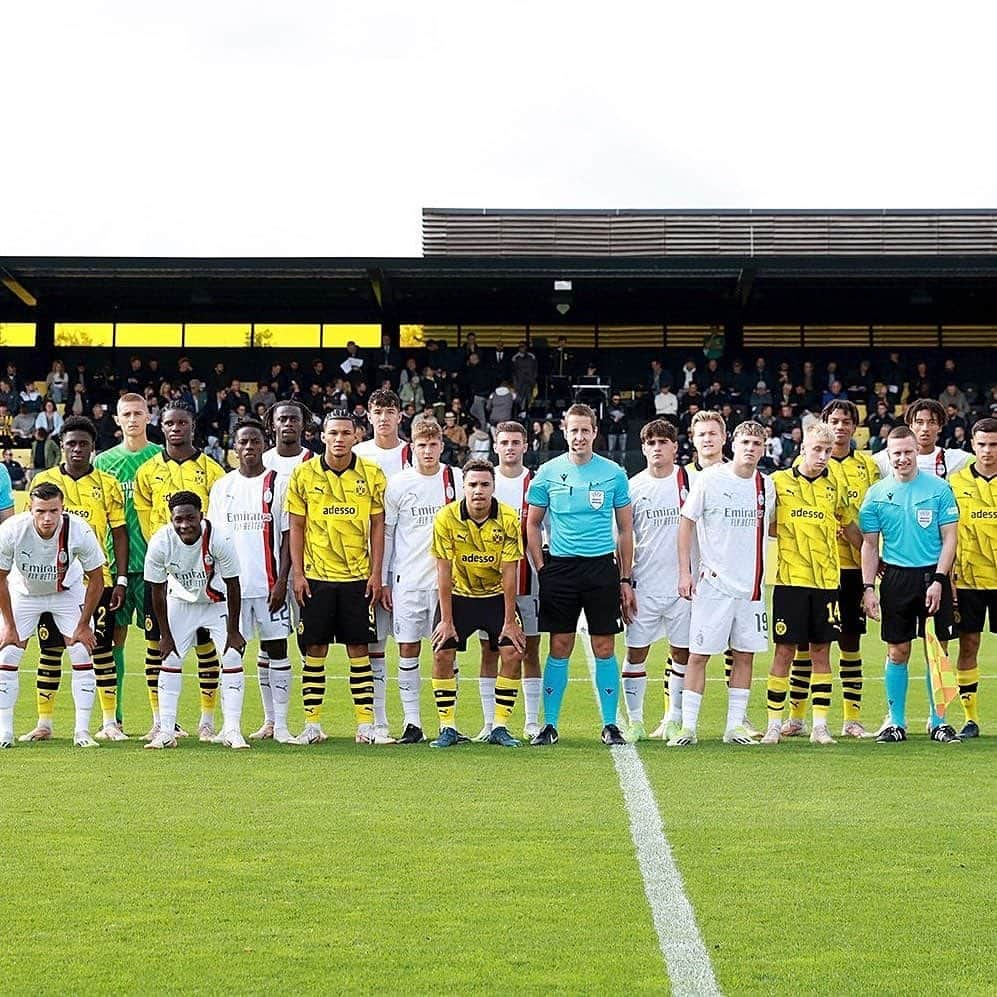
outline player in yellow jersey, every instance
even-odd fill
[[[956,597],[956,627],[959,638],[958,673],[959,691],[966,722],[958,734],[963,740],[980,736],[978,705],[978,654],[984,625],[988,615],[990,633],[997,632],[997,418],[984,418],[975,423],[972,430],[972,444],[977,462],[957,471],[949,477],[959,510],[958,537],[953,577]]]
[[[293,467],[285,503],[290,519],[290,544],[294,594],[300,607],[299,638],[305,653],[302,690],[306,724],[296,743],[313,744],[326,740],[321,721],[326,679],[325,660],[331,643],[344,643],[349,661],[351,691],[357,728],[357,744],[394,744],[393,738],[374,729],[374,679],[367,645],[378,641],[375,607],[381,595],[385,528],[384,519],[385,474],[373,460],[352,453],[356,425],[348,412],[338,409],[326,414],[321,435],[326,451],[319,457]]]
[[[463,468],[464,500],[443,506],[434,519],[432,551],[437,561],[439,601],[432,641],[434,652],[432,688],[440,720],[440,733],[430,746],[444,749],[469,740],[457,731],[455,720],[457,685],[455,670],[456,652],[466,650],[468,639],[479,631],[486,633],[491,647],[499,653],[500,665],[495,688],[495,720],[486,742],[506,747],[518,747],[520,743],[509,734],[508,726],[518,693],[526,640],[516,606],[518,563],[525,557],[520,512],[494,499],[495,469],[488,461],[471,459]]]
[[[93,629],[97,640],[92,653],[97,692],[102,712],[102,725],[96,739],[117,741],[128,740],[116,723],[117,682],[113,654],[114,614],[124,601],[129,550],[122,491],[117,481],[107,473],[94,468],[92,461],[96,447],[97,431],[92,421],[85,417],[71,416],[65,420],[60,438],[63,460],[60,465],[38,473],[32,481],[33,487],[49,481],[62,491],[64,511],[80,518],[91,527],[103,549],[109,534],[112,538],[116,575],[109,564],[104,565],[104,590],[93,617]],[[36,682],[38,721],[35,729],[20,737],[22,741],[46,740],[52,737],[55,697],[60,684],[62,659],[65,642],[50,614],[45,613],[38,628],[40,656]]]
[[[840,628],[838,589],[840,579],[839,530],[859,549],[863,540],[854,521],[856,509],[849,504],[847,492],[838,475],[833,475],[828,467],[835,436],[828,425],[814,420],[804,431],[801,464],[772,474],[776,492],[776,512],[770,532],[776,538],[778,565],[772,600],[773,640],[776,645],[768,680],[768,727],[761,744],[774,745],[781,741],[782,718],[789,687],[789,670],[798,645],[808,643],[814,668],[811,743],[826,745],[835,743],[827,727],[831,695],[829,648]]]
[[[162,409],[160,423],[166,443],[165,449],[141,465],[136,474],[133,499],[143,534],[147,542],[161,527],[170,523],[169,499],[175,492],[188,491],[198,495],[206,509],[211,488],[226,472],[220,465],[193,445],[194,415],[182,404],[170,403]],[[201,715],[198,732],[201,741],[210,742],[216,734],[214,720],[220,670],[218,654],[206,629],[198,628],[196,643],[201,701]],[[151,590],[145,586],[145,624],[147,647],[145,672],[154,724],[145,739],[151,741],[159,734],[158,681],[161,659],[159,654],[160,630],[151,602]],[[177,730],[176,734],[183,737],[183,731]]]

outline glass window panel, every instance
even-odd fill
[[[181,323],[117,323],[115,329],[115,345],[127,347],[182,347],[183,327]]]
[[[35,323],[0,322],[0,346],[11,347],[34,347],[36,339],[36,327]]]
[[[189,323],[184,326],[184,347],[247,347],[251,345],[252,339],[252,327],[251,323],[211,324]]]

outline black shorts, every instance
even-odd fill
[[[110,611],[109,606],[113,590],[111,587],[105,587],[92,619],[92,625],[96,639],[94,654],[112,652],[115,614]],[[42,613],[37,629],[37,635],[40,647],[62,651],[65,647],[65,641],[56,624],[53,616],[49,613]]]
[[[539,573],[539,630],[555,634],[576,634],[580,612],[585,611],[589,635],[615,635],[623,630],[620,603],[619,571],[613,555],[609,554],[599,557],[551,557]]]
[[[925,607],[926,592],[933,580],[935,566],[910,568],[886,565],[880,592],[881,617],[881,636],[884,641],[891,644],[905,643],[923,635],[927,615]],[[953,603],[950,582],[946,577],[942,583],[941,606],[933,617],[935,634],[940,641],[952,640],[954,634]]]
[[[997,633],[997,590],[982,590],[962,589],[957,586],[956,590],[958,602],[954,609],[954,622],[957,633],[982,633],[989,616],[989,633]]]
[[[863,602],[864,592],[861,569],[843,569],[840,574],[838,594],[838,603],[840,615],[840,634],[847,636],[859,636],[867,633],[867,620]]]
[[[840,616],[838,606],[838,589],[831,590],[797,586],[775,585],[772,592],[773,641],[777,644],[803,645],[810,644],[828,644],[836,640],[840,633]]]
[[[457,634],[457,640],[444,645],[444,649],[453,649],[466,652],[468,639],[480,631],[485,633],[492,651],[499,651],[499,638],[504,625],[505,613],[504,596],[499,595],[480,597],[469,597],[452,594],[453,624]],[[441,613],[438,605],[434,618],[434,630],[441,618]]]
[[[374,605],[370,602],[366,594],[367,580],[339,582],[307,580],[311,595],[300,608],[298,628],[299,643],[305,647],[330,644],[365,645],[376,643],[378,639]]]

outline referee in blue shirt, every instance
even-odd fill
[[[923,633],[928,617],[934,617],[936,637],[946,641],[953,636],[953,603],[949,575],[955,557],[959,511],[950,485],[945,480],[918,470],[916,436],[907,426],[897,426],[886,437],[891,475],[872,486],[867,492],[860,510],[859,525],[864,537],[861,554],[865,610],[870,617],[881,620],[881,634],[888,647],[885,675],[886,692],[890,713],[889,722],[876,738],[881,744],[907,740],[905,714],[911,641]],[[932,740],[951,744],[960,740],[952,727],[943,723],[934,710],[930,673],[926,675],[931,712],[930,735]],[[875,582],[880,566],[880,536],[882,540],[883,575],[880,600],[876,595]]]
[[[621,466],[592,452],[598,424],[594,411],[586,405],[574,404],[566,411],[564,425],[569,452],[541,466],[528,490],[527,546],[532,563],[543,565],[539,573],[539,629],[549,632],[549,651],[543,675],[545,725],[531,741],[533,745],[552,745],[558,741],[557,729],[580,612],[585,612],[595,663],[596,680],[603,724],[602,741],[609,746],[626,743],[616,723],[619,700],[619,667],[615,653],[615,637],[637,609],[630,576],[633,559],[633,523],[628,480]],[[550,536],[550,557],[543,561],[541,529],[546,515]],[[613,554],[619,548],[619,565]]]
[[[4,466],[0,465],[0,522],[14,515],[14,502],[11,479],[7,470]]]

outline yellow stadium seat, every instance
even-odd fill
[[[862,403],[858,403],[856,407],[857,407],[859,415],[859,421],[864,422],[867,417],[867,406]]]
[[[861,426],[856,429],[854,436],[857,449],[867,449],[870,436],[869,427]]]

